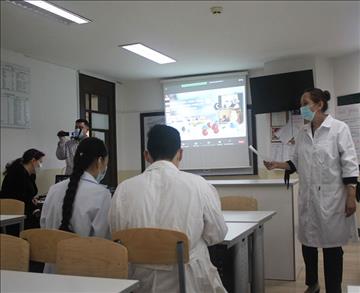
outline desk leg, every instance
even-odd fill
[[[252,256],[252,272],[251,293],[265,293],[264,284],[264,230],[263,225],[259,225],[259,227],[255,230],[253,235]]]
[[[24,220],[22,220],[19,224],[20,228],[20,232],[24,230]]]
[[[234,292],[244,293],[248,292],[249,286],[249,276],[248,249],[248,242],[247,238],[243,238],[242,241],[235,245],[234,250],[234,257],[235,261],[234,266],[234,282],[235,288]]]

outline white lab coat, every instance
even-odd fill
[[[80,179],[73,206],[73,213],[70,222],[71,227],[73,231],[83,237],[94,236],[106,238],[110,239],[110,234],[108,220],[108,216],[111,200],[111,196],[110,191],[100,184],[98,184],[94,177],[90,173],[85,172]],[[58,229],[61,223],[62,217],[62,211],[63,199],[68,186],[69,179],[51,186],[45,200],[42,210],[40,221],[41,228],[54,229]],[[46,264],[44,272],[54,272],[54,267]]]
[[[175,165],[168,161],[157,161],[148,167],[143,174],[136,176],[121,183],[116,190],[112,200],[109,217],[111,231],[143,227],[156,227],[177,230],[186,233],[190,241],[190,261],[185,267],[187,292],[194,293],[226,292],[222,284],[216,268],[211,263],[207,246],[221,242],[225,237],[227,229],[221,210],[219,198],[216,189],[199,176],[179,171]],[[179,286],[176,266],[161,266],[138,265],[130,267],[129,278],[142,280],[139,292],[169,293],[178,291]]]
[[[301,243],[307,246],[324,248],[341,246],[346,244],[350,238],[357,238],[356,217],[353,215],[347,218],[345,217],[346,189],[342,179],[348,177],[358,177],[359,174],[357,158],[355,149],[348,126],[343,122],[339,121],[328,115],[319,128],[315,132],[313,138],[310,123],[305,125],[300,131],[296,139],[295,151],[291,160],[296,167],[299,175],[299,181],[300,185],[299,189],[298,210],[299,219],[298,236]]]

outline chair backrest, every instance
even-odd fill
[[[12,199],[0,199],[0,214],[5,215],[24,215],[25,211],[25,206],[24,202],[18,200]]]
[[[94,237],[82,237],[80,238],[74,238],[63,240],[58,243],[56,266],[56,272],[60,274],[71,275],[95,277],[116,278],[128,278],[128,256],[127,249],[123,246],[117,243],[105,239]]]
[[[186,285],[184,264],[189,262],[189,241],[187,235],[181,232],[172,230],[155,228],[134,228],[120,231],[117,231],[112,234],[112,239],[124,245],[128,251],[129,262],[133,264],[139,264],[178,265],[178,276],[180,293],[186,293]]]
[[[30,260],[35,261],[47,263],[55,263],[56,259],[57,245],[59,241],[70,238],[79,237],[79,236],[73,233],[52,229],[29,229],[21,232],[20,237],[26,240],[30,243]]]
[[[20,238],[13,236],[5,234],[0,234],[0,252],[1,270],[28,271],[29,267],[29,261],[30,247],[28,242]]]
[[[258,209],[257,201],[255,198],[242,196],[228,196],[224,197],[220,197],[222,210],[230,210],[249,211],[257,211]]]
[[[111,237],[115,241],[120,241],[128,250],[129,262],[136,264],[177,264],[177,253],[176,248],[178,242],[183,242],[184,246],[184,263],[189,262],[189,241],[187,235],[181,232],[167,229],[149,228],[135,228],[114,232]]]

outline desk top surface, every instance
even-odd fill
[[[276,213],[275,211],[222,211],[223,217],[224,215],[225,222],[251,223],[255,223],[262,224],[271,219]]]
[[[250,235],[256,229],[257,225],[257,223],[226,223],[227,227],[228,227],[228,231],[223,242],[223,244],[225,244],[229,247],[233,246],[235,244]]]
[[[53,292],[88,292],[117,293],[121,292],[125,293],[130,292],[139,286],[139,282],[136,280],[116,279],[104,278],[84,277],[63,275],[52,274],[34,273],[13,271],[1,270],[1,292],[5,293],[8,292]]]
[[[0,220],[3,221],[9,220],[18,219],[20,220],[25,218],[25,215],[0,215]]]
[[[280,185],[285,187],[286,186],[283,179],[241,179],[237,180],[207,180],[207,182],[215,186],[222,186],[227,185],[225,186],[238,185]],[[290,179],[289,185],[293,185],[298,183],[298,179]]]
[[[360,291],[360,286],[347,286],[347,292],[350,293],[359,293]]]

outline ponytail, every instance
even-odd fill
[[[86,170],[100,157],[104,158],[108,155],[106,147],[103,141],[99,139],[94,137],[90,137],[85,139],[81,141],[76,151],[74,159],[74,165],[73,172],[70,177],[70,178],[63,202],[62,211],[62,220],[59,229],[64,231],[73,232],[70,226],[70,221],[72,217],[73,211],[73,206],[78,188],[80,179]]]
[[[23,161],[22,158],[19,158],[15,160],[7,164],[6,163],[5,170],[3,173],[4,176],[8,174],[10,171],[12,169],[17,166],[21,165]]]
[[[76,193],[78,188],[79,182],[85,170],[82,168],[74,168],[73,172],[70,177],[70,179],[63,202],[62,211],[62,219],[61,224],[59,228],[61,230],[69,232],[73,232],[70,228],[69,226],[73,211],[73,205],[75,198]]]

